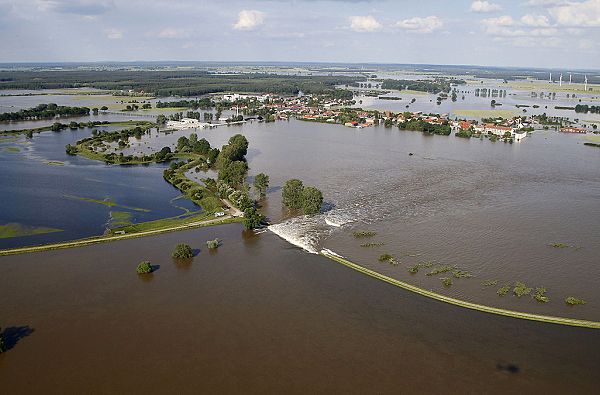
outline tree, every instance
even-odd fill
[[[235,185],[239,185],[244,181],[244,177],[248,169],[247,163],[243,161],[228,161],[220,168],[218,176],[220,180],[221,180],[228,184]]]
[[[266,192],[269,186],[269,176],[263,173],[260,173],[255,177],[254,181],[254,185],[255,189],[259,192],[260,196],[262,197],[266,196]]]
[[[99,110],[97,109],[99,108],[94,108],[92,109],[93,115],[98,115]]]
[[[182,244],[178,244],[172,254],[173,259],[174,258],[181,259],[188,259],[193,257],[193,253],[192,249],[189,245],[181,243]]]
[[[215,240],[210,240],[206,242],[209,249],[215,249],[219,247],[220,246],[220,242],[219,239],[213,239]]]
[[[137,273],[140,274],[147,274],[152,272],[154,270],[153,269],[149,261],[141,261],[137,267]]]
[[[72,144],[67,144],[66,147],[66,153],[69,155],[76,155],[78,151],[76,146],[70,145]]]
[[[166,124],[167,120],[166,116],[162,114],[161,114],[157,116],[156,122],[158,125],[162,125]]]
[[[244,212],[244,219],[243,221],[245,229],[249,230],[250,229],[254,229],[260,226],[264,217],[253,207],[249,207]]]
[[[305,187],[302,193],[302,206],[303,210],[306,215],[313,215],[319,213],[323,202],[323,196],[321,191],[316,188],[312,187]]]
[[[283,204],[289,208],[296,209],[301,209],[303,200],[303,189],[304,189],[302,181],[296,179],[292,179],[287,181],[284,185],[282,192],[282,196]]]
[[[105,111],[109,110],[108,109],[108,107],[106,106],[102,106],[100,109],[100,110]]]

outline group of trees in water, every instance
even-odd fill
[[[293,179],[286,181],[282,190],[282,199],[285,206],[291,209],[302,210],[305,215],[313,215],[319,213],[323,202],[323,196],[321,191],[314,187],[309,186],[305,187],[302,181],[297,179]]]
[[[596,106],[590,105],[579,105],[579,104],[575,106],[575,111],[578,113],[586,113],[590,112],[593,113],[600,114],[600,105]]]
[[[383,80],[381,87],[382,89],[401,90],[409,90],[426,92],[436,94],[443,92],[445,93],[449,93],[453,84],[459,85],[467,83],[464,80],[437,78],[433,80],[403,80],[387,79]]]
[[[27,109],[23,109],[16,112],[9,112],[0,114],[0,122],[15,121],[19,121],[41,119],[49,119],[57,117],[63,117],[86,116],[90,114],[90,109],[86,107],[59,106],[54,103],[40,104],[35,107]]]
[[[447,136],[451,134],[451,127],[447,121],[441,124],[432,124],[423,120],[415,118],[407,120],[403,122],[398,123],[398,128],[402,130],[406,130],[419,131],[426,133],[442,135],[446,135]]]

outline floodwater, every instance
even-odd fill
[[[599,248],[600,150],[582,145],[587,136],[562,134],[552,131],[539,131],[515,144],[432,135],[381,127],[361,129],[291,120],[268,124],[249,121],[246,125],[150,134],[139,141],[132,138],[130,152],[152,152],[168,145],[173,147],[180,136],[195,133],[219,148],[234,134],[243,133],[250,141],[248,183],[261,171],[268,174],[272,183],[266,199],[261,201],[262,211],[274,225],[269,229],[291,243],[313,253],[326,248],[384,274],[444,294],[494,306],[523,311],[600,321],[600,294],[596,280],[600,274],[596,252]],[[177,198],[180,194],[162,179],[162,166],[117,167],[65,156],[64,146],[89,134],[89,131],[37,134],[22,153],[0,151],[5,169],[0,176],[3,195],[16,198],[6,199],[0,211],[0,224],[15,222],[33,226],[57,227],[64,232],[0,240],[3,247],[70,239],[103,233],[112,209],[101,205],[64,197],[68,195],[97,199],[110,198],[122,206],[150,209],[149,213],[133,211],[133,222],[181,214],[193,205],[181,208],[185,201]],[[281,188],[289,178],[297,178],[322,190],[326,201],[321,215],[289,219],[290,213],[281,206]],[[429,263],[435,266],[451,265],[474,276],[470,278],[455,278],[451,287],[442,286],[441,278],[452,277],[451,272],[429,275],[433,268],[421,267],[418,273],[410,274],[409,267]],[[530,295],[519,298],[512,295],[498,296],[496,292],[501,286],[519,281],[534,289]],[[536,287],[546,287],[550,302],[541,304],[531,297]],[[588,304],[568,307],[563,301],[568,295],[584,299]],[[395,266],[377,261],[381,254],[391,254],[401,263]],[[355,240],[355,231],[375,231],[376,237]],[[63,160],[66,166],[47,166],[44,160]],[[361,247],[365,243],[385,243],[378,247]],[[496,283],[490,286],[481,285],[488,280]],[[28,157],[38,157],[38,162],[28,161]],[[561,242],[565,249],[551,246]],[[200,179],[205,173],[191,173]]]
[[[375,280],[319,256],[305,253],[268,232],[255,236],[244,234],[239,223],[73,249],[0,258],[0,322],[11,349],[0,356],[0,380],[3,390],[10,394],[119,393],[399,393],[499,393],[523,392],[556,394],[595,393],[600,385],[598,374],[600,339],[598,331],[525,321],[476,312],[437,302]],[[190,264],[174,262],[169,255],[175,244],[184,241],[200,251]],[[134,272],[138,262],[146,258],[159,267],[155,273],[141,277]],[[204,241],[218,237],[224,242],[216,253],[208,253]]]

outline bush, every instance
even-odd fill
[[[149,261],[141,261],[137,267],[137,273],[140,274],[147,274],[152,272],[154,270],[153,269]]]
[[[520,298],[521,296],[529,294],[532,290],[532,288],[526,286],[524,283],[520,282],[516,282],[514,287],[513,292],[516,296]]]
[[[442,283],[445,287],[450,287],[453,283],[452,279],[445,277],[447,278],[442,278],[440,279]]]
[[[181,243],[182,244],[178,244],[172,254],[173,259],[174,258],[183,259],[188,259],[193,257],[193,253],[192,249],[189,245]]]
[[[579,305],[586,304],[586,301],[582,299],[577,298],[570,296],[565,299],[565,303],[569,305]]]
[[[535,299],[539,302],[543,303],[547,303],[549,300],[549,298],[545,295],[547,291],[545,287],[538,287],[537,289],[536,287],[536,292],[534,296]]]
[[[210,240],[206,242],[209,249],[215,249],[219,247],[220,245],[220,241],[217,239],[213,239],[215,240]]]

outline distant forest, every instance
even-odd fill
[[[305,93],[318,94],[328,93],[336,96],[341,94],[333,91],[336,85],[353,84],[360,77],[332,76],[286,76],[270,74],[248,74],[232,75],[214,74],[204,71],[100,71],[69,70],[71,71],[0,71],[0,89],[51,89],[80,88],[84,87],[108,90],[133,90],[137,92],[142,91],[161,97],[168,96],[196,96],[210,93],[227,92],[247,92],[289,94],[296,94],[300,91]]]

